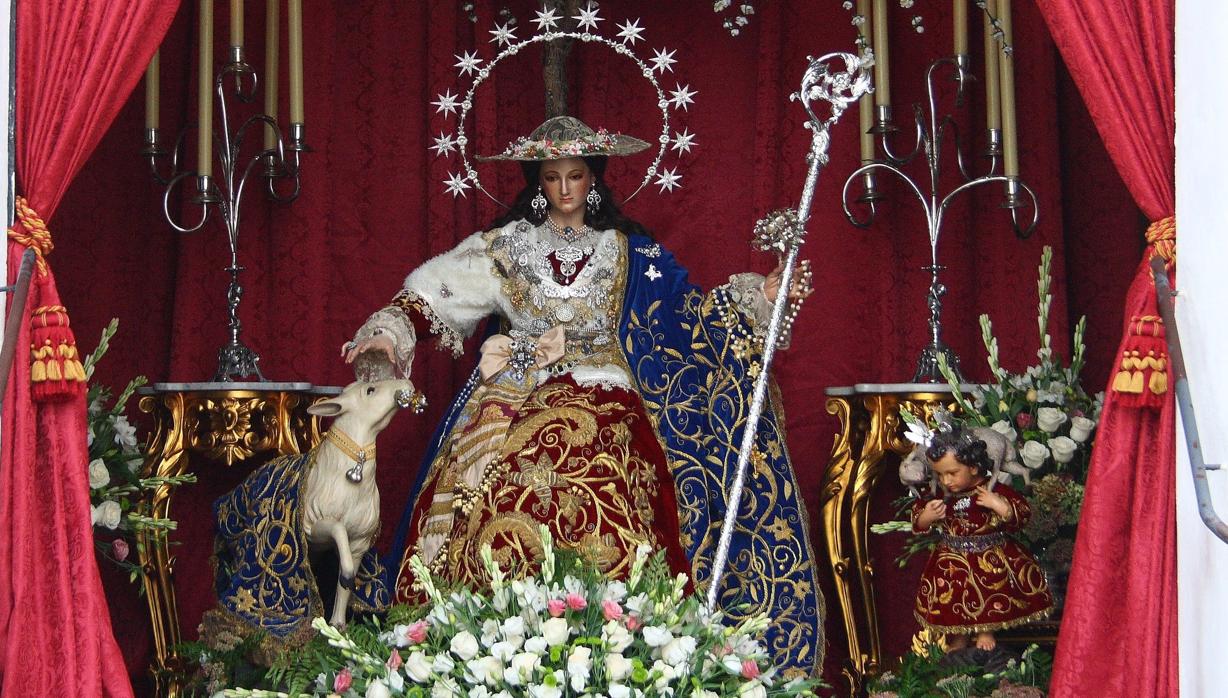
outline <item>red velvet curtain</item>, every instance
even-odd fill
[[[3,696],[55,695],[124,696],[133,693],[115,640],[95,560],[86,470],[87,452],[83,379],[32,381],[31,358],[19,350],[3,402],[3,442],[0,472],[0,668]],[[51,251],[50,236],[39,224],[38,214],[50,217],[74,177],[129,96],[176,11],[178,2],[144,0],[116,3],[31,1],[17,3],[16,163],[19,188],[30,204],[10,237],[8,279],[14,279],[25,244],[34,244],[42,257]],[[27,309],[50,309],[40,316],[60,321],[56,337],[70,348],[73,340],[67,324],[51,270],[40,263]],[[41,330],[23,322],[17,347],[28,347]],[[64,365],[72,365],[72,355],[62,356]]]
[[[1163,327],[1156,318],[1155,289],[1148,263],[1151,255],[1162,254],[1175,273],[1174,180],[1174,10],[1172,0],[1139,3],[1126,0],[1037,0],[1117,170],[1142,211],[1154,222],[1148,232],[1149,250],[1138,267],[1125,300],[1125,329],[1117,356],[1124,359],[1110,384],[1093,456],[1051,686],[1052,696],[1124,695],[1139,696],[1174,696],[1178,691],[1175,510],[1175,405],[1153,365],[1144,369],[1131,361],[1133,351],[1152,351],[1163,357]],[[1149,378],[1139,393],[1126,380],[1135,372]]]

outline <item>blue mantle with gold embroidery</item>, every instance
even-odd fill
[[[309,566],[307,537],[301,526],[301,488],[314,461],[312,452],[276,458],[257,469],[234,490],[215,501],[213,507],[217,529],[215,552],[217,563],[215,585],[220,607],[207,613],[203,624],[206,636],[214,627],[236,631],[236,619],[253,629],[264,630],[272,639],[294,645],[311,637],[310,620],[324,614],[314,574]],[[368,551],[359,567],[350,604],[351,609],[378,611],[386,609],[390,602],[383,569],[373,551]]]

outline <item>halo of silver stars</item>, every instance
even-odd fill
[[[657,78],[674,72],[675,51],[663,47],[654,50],[651,58],[643,59],[635,53],[634,44],[643,40],[640,19],[630,19],[617,26],[618,32],[612,38],[596,33],[602,18],[598,7],[590,5],[573,17],[577,24],[576,31],[558,31],[558,24],[562,18],[554,8],[538,10],[532,22],[538,28],[532,36],[522,40],[515,36],[516,26],[506,21],[489,32],[493,38],[489,41],[501,49],[488,63],[479,57],[477,49],[455,55],[459,80],[471,79],[472,83],[463,94],[454,94],[449,87],[431,103],[445,120],[455,117],[457,121],[454,134],[443,130],[428,149],[434,151],[434,156],[449,158],[455,153],[461,158],[459,171],[450,171],[443,183],[446,192],[455,197],[465,197],[468,189],[476,189],[500,205],[507,207],[483,187],[469,157],[465,121],[473,105],[476,91],[501,61],[517,54],[529,45],[565,38],[603,45],[634,62],[643,77],[651,84],[657,95],[657,106],[661,110],[662,124],[656,155],[638,186],[623,202],[629,201],[650,183],[658,186],[661,193],[680,188],[682,176],[678,171],[678,164],[665,168],[662,163],[669,154],[678,159],[699,144],[686,127],[671,133],[671,110],[688,112],[698,92],[679,82],[667,93]]]

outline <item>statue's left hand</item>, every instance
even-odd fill
[[[812,272],[809,260],[802,260],[795,270],[792,287],[788,296],[791,300],[798,300],[806,298],[812,293],[811,282]],[[764,296],[770,303],[774,303],[778,294],[785,265],[782,261],[776,268],[765,277],[764,288]]]

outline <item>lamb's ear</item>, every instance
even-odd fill
[[[310,414],[322,417],[334,417],[342,413],[344,409],[342,405],[334,399],[330,399],[312,405],[306,410]]]

